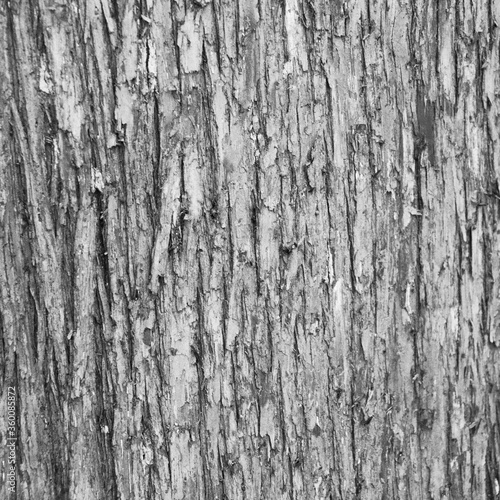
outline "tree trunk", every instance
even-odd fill
[[[500,190],[500,3],[493,0],[280,1],[267,0],[115,1],[3,0],[0,7],[0,206],[1,236],[0,270],[1,404],[7,416],[9,386],[16,390],[15,493],[7,483],[8,419],[0,418],[1,442],[4,452],[2,498],[76,500],[107,499],[500,499]]]

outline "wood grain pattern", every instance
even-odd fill
[[[490,0],[281,1],[175,0],[108,1],[4,0],[0,5],[0,375],[2,408],[6,407],[7,385],[18,387],[18,488],[14,499],[96,499],[500,499],[499,365],[500,329],[500,50],[500,3]],[[4,450],[6,419],[0,419],[0,441]]]

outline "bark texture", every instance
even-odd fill
[[[18,388],[17,494],[18,499],[204,499],[500,499],[500,222],[500,2],[493,0],[303,0],[86,0],[2,0],[0,6],[0,379],[2,408],[6,407],[7,385]],[[1,444],[4,450],[6,419],[0,419]]]

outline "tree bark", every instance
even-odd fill
[[[24,499],[500,499],[499,365],[500,331],[500,3],[493,0],[275,1],[269,0],[73,1],[3,0],[0,5],[0,306],[1,404],[7,408],[7,387],[16,388],[16,493],[2,480],[1,497]],[[7,418],[0,418],[1,448],[7,450]]]

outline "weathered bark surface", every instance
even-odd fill
[[[499,499],[500,461],[499,404],[500,292],[500,102],[500,3],[494,0],[278,1],[269,0],[118,1],[3,0],[0,6],[0,300],[1,405],[5,408],[8,384],[18,387],[17,499]],[[0,431],[4,450],[6,420],[1,418]]]

